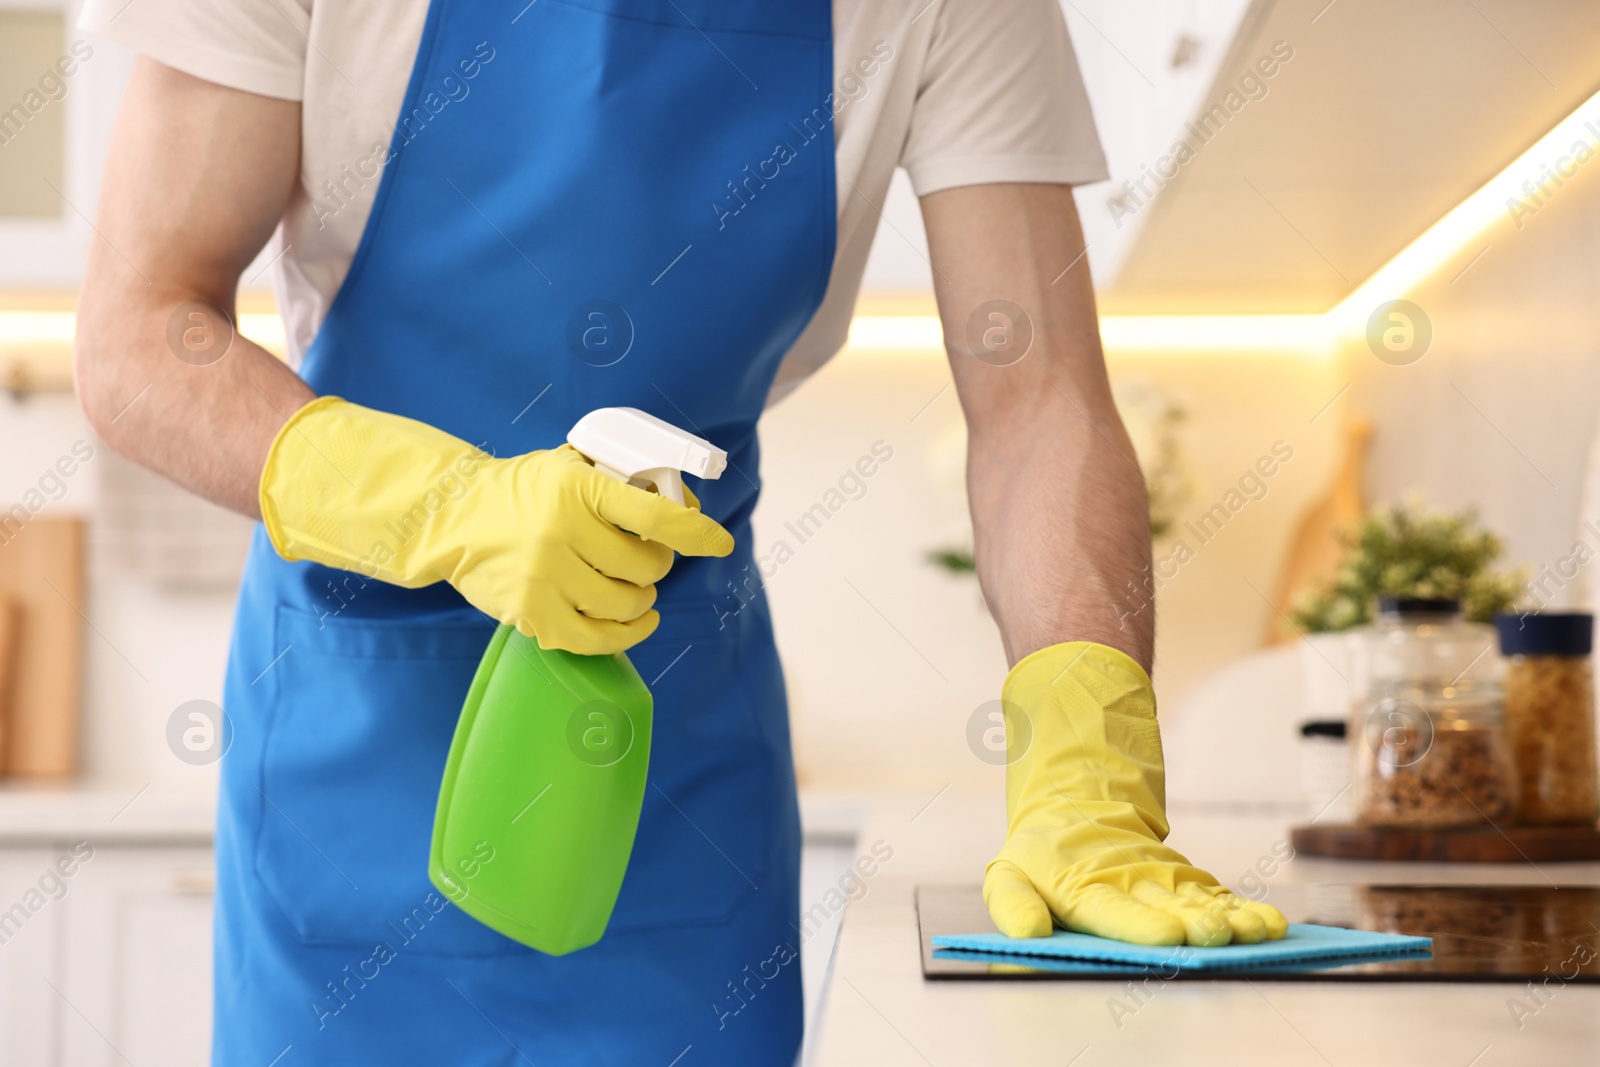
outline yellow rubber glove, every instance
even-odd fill
[[[1054,926],[1138,944],[1211,946],[1283,938],[1288,924],[1276,908],[1239,898],[1163,842],[1169,831],[1164,811],[1164,769],[1153,691],[1146,671],[1122,652],[1092,642],[1053,645],[1029,655],[1012,669],[1003,688],[1008,741],[1007,802],[1009,835],[999,855],[987,868],[983,895],[998,930],[1011,937],[1045,937]]]
[[[625,649],[648,637],[659,624],[654,585],[666,575],[677,553],[724,557],[734,548],[731,534],[698,510],[698,502],[686,488],[687,507],[600,473],[569,445],[501,460],[424,423],[359,406],[335,397],[321,397],[298,410],[275,437],[258,488],[261,510],[272,544],[286,560],[309,560],[412,589],[447,580],[474,606],[550,648],[601,655]]]

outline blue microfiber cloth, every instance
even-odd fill
[[[1194,970],[1221,970],[1343,958],[1417,954],[1431,950],[1431,938],[1371,932],[1310,924],[1291,924],[1284,939],[1246,945],[1238,944],[1208,948],[1137,945],[1058,929],[1049,938],[1013,939],[998,933],[935,935],[930,939],[935,949],[956,949],[992,955],[1042,956],[1067,959],[1099,961],[1125,965],[1168,966]]]

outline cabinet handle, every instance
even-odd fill
[[[178,895],[214,895],[216,880],[214,871],[208,870],[195,870],[174,872],[170,881],[171,892]]]

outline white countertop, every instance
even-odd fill
[[[995,791],[965,794],[952,789],[937,797],[881,797],[871,802],[857,848],[864,853],[881,840],[894,854],[867,883],[867,893],[847,907],[820,1016],[811,1063],[820,1067],[867,1064],[908,1067],[1170,1065],[1188,1067],[1306,1064],[1353,1065],[1396,1064],[1450,1067],[1591,1062],[1600,1043],[1600,987],[1563,986],[1519,1028],[1506,1002],[1527,990],[1510,984],[1336,984],[1270,982],[1173,982],[1158,986],[1135,1013],[1113,1017],[1110,998],[1136,1005],[1122,983],[923,980],[913,891],[920,884],[978,884],[1003,831],[1003,798]],[[1366,863],[1298,858],[1283,865],[1266,885],[1277,886],[1364,883],[1600,884],[1600,864],[1483,865]],[[1287,837],[1290,816],[1174,813],[1172,844],[1231,884]]]
[[[0,846],[56,844],[87,840],[96,845],[207,845],[212,841],[216,804],[215,794],[209,790],[181,789],[159,784],[132,782],[73,782],[56,785],[16,782],[0,787]]]

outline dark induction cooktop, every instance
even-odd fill
[[[1181,969],[1175,977],[1184,980],[1236,980],[1434,982],[1561,982],[1600,983],[1600,886],[1519,886],[1331,885],[1274,887],[1266,898],[1292,921],[1432,937],[1432,956],[1383,957],[1250,967],[1234,971]],[[978,886],[920,886],[916,893],[924,977],[931,979],[1007,979],[1106,980],[1146,973],[1151,967],[1015,956],[1000,956],[931,947],[932,935],[994,931]]]

